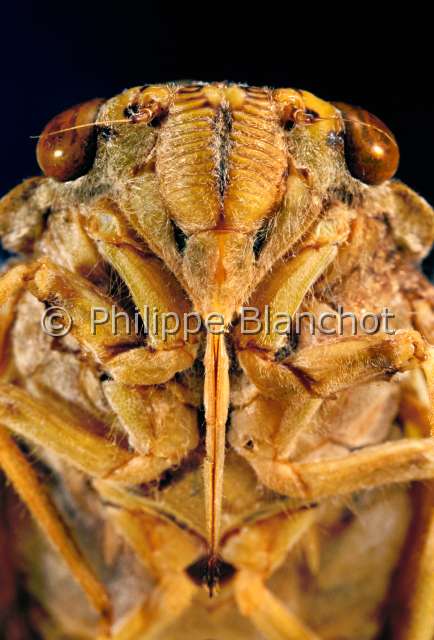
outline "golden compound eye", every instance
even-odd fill
[[[86,173],[92,165],[95,156],[97,128],[92,125],[96,120],[99,109],[104,100],[100,99],[95,99],[90,101],[74,106],[53,118],[43,130],[38,143],[36,153],[38,163],[45,175],[63,182],[74,179]]]
[[[393,177],[398,167],[399,161],[399,149],[396,141],[392,133],[382,121],[365,110],[342,103],[332,103],[341,111],[345,124],[345,155],[348,168],[354,177],[370,185],[377,185]]]

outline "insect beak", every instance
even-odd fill
[[[252,281],[255,258],[253,250],[254,236],[230,230],[222,229],[200,232],[190,238],[184,255],[183,270],[185,281],[189,283],[190,293],[195,306],[204,318],[208,318],[212,314],[220,314],[224,320],[224,326],[228,326],[232,320],[235,313],[246,298],[246,294]]]

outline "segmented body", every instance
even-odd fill
[[[140,638],[241,640],[245,638],[376,639],[386,629],[392,639],[429,640],[434,632],[432,530],[434,351],[434,290],[417,266],[434,239],[434,215],[426,202],[399,182],[390,181],[399,159],[392,134],[374,117],[293,89],[274,90],[216,83],[133,88],[106,102],[95,101],[53,120],[39,140],[38,159],[47,177],[28,180],[1,201],[0,229],[5,247],[21,255],[9,263],[0,285],[1,312],[0,465],[34,516],[35,528],[5,507],[0,533],[13,550],[14,561],[4,563],[9,588],[0,597],[5,634],[26,634],[17,589],[30,593],[28,625],[47,638],[96,638],[100,617],[118,640]],[[352,336],[350,323],[343,323],[341,334],[311,332],[305,320],[297,336],[261,329],[255,334],[243,332],[239,317],[243,304],[256,308],[260,318],[300,312],[327,313],[334,329],[339,305],[359,320],[367,310],[374,316],[390,308],[395,332]],[[114,330],[111,321],[91,331],[90,314],[93,308],[113,310],[113,305],[133,318],[135,307],[141,314],[138,333],[129,334],[123,321]],[[59,305],[71,321],[70,332],[56,337],[40,329],[45,308]],[[144,306],[180,316],[180,325],[166,336],[144,316]],[[194,311],[203,319],[219,313],[223,333],[214,335],[209,326],[189,335],[185,314]],[[24,477],[29,452],[37,474]],[[37,523],[55,547],[46,546]]]

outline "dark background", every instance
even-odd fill
[[[260,85],[290,86],[309,90],[323,98],[361,105],[385,121],[397,137],[402,152],[398,177],[434,204],[433,156],[434,146],[434,99],[431,50],[434,34],[428,30],[432,19],[416,5],[408,5],[398,14],[397,6],[381,19],[378,4],[317,5],[305,3],[220,4],[176,5],[127,2],[109,3],[11,3],[1,10],[2,26],[0,38],[2,151],[0,163],[0,195],[4,193],[25,177],[39,173],[34,154],[36,141],[30,137],[39,133],[52,116],[75,103],[98,96],[109,97],[130,86],[181,79],[228,80]],[[427,271],[434,273],[434,255],[424,264]]]

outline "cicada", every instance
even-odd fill
[[[0,280],[0,465],[2,473],[0,618],[5,638],[150,640],[365,640],[384,637],[400,640],[431,640],[434,636],[434,289],[419,268],[434,239],[434,212],[425,200],[394,178],[400,155],[395,137],[379,119],[360,108],[322,100],[307,91],[250,87],[227,83],[176,83],[131,88],[109,100],[98,99],[73,107],[51,120],[40,137],[35,151],[44,176],[27,179],[0,201],[0,229],[3,245],[11,253]],[[392,316],[391,328],[378,321]],[[321,317],[321,331],[310,322]]]

